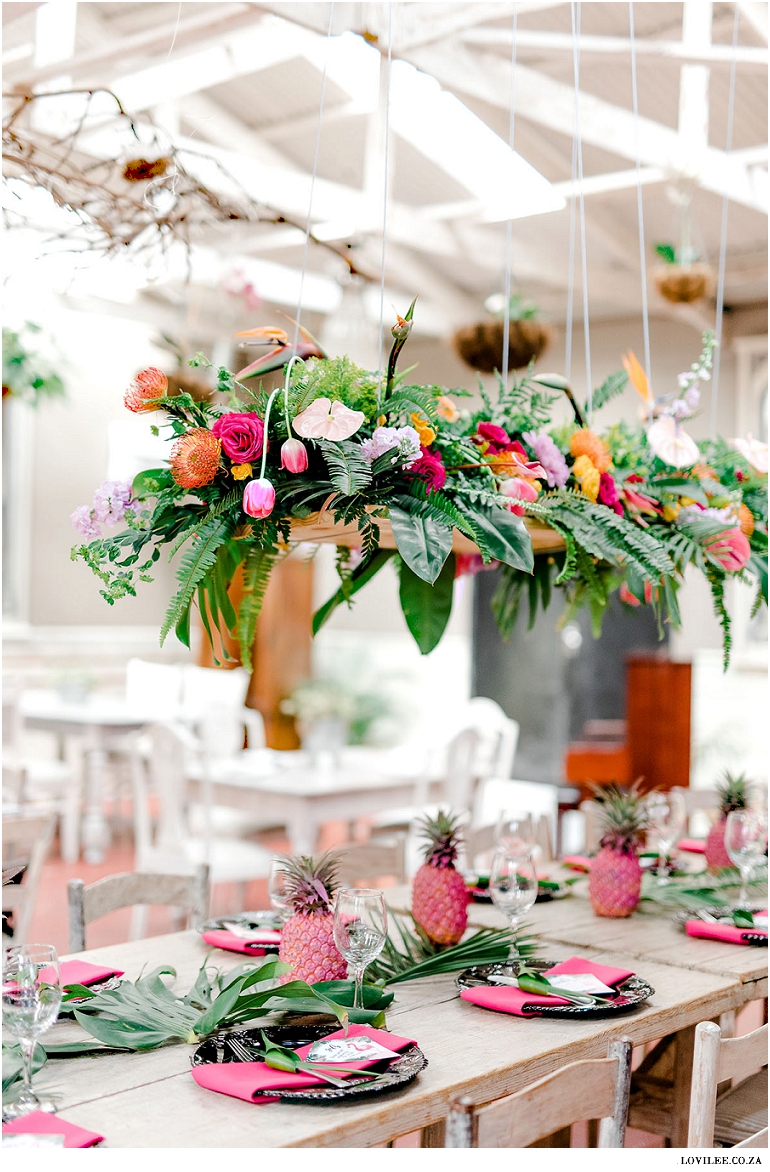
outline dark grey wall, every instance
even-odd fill
[[[563,609],[563,594],[557,590],[547,612],[539,612],[533,630],[527,630],[528,609],[525,601],[510,642],[502,642],[489,606],[497,583],[498,572],[482,572],[475,578],[473,637],[473,694],[491,697],[520,724],[520,737],[514,771],[519,779],[562,782],[564,754],[569,741],[577,739],[587,719],[622,719],[625,714],[625,657],[630,651],[662,647],[653,613],[647,606],[629,614],[614,594],[606,611],[601,638],[593,639],[588,613],[583,611],[564,633],[556,628]]]

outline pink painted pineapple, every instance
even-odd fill
[[[412,911],[415,920],[434,944],[447,945],[458,943],[467,927],[467,905],[469,897],[464,878],[454,867],[459,845],[458,818],[440,810],[435,818],[425,818],[422,828],[422,837],[426,840],[425,861],[413,878]]]
[[[279,951],[279,959],[293,966],[293,971],[282,978],[283,982],[299,979],[311,984],[319,982],[346,978],[347,964],[336,948],[333,934],[334,916],[332,904],[337,885],[338,858],[330,851],[316,860],[305,856],[286,859],[284,865],[288,903],[293,913],[282,929]]]
[[[595,789],[599,822],[603,832],[599,850],[592,862],[589,878],[589,894],[595,913],[600,916],[618,918],[630,916],[639,904],[642,874],[637,855],[648,823],[648,816],[637,784],[630,788],[624,788],[614,784]]]
[[[719,817],[713,825],[706,840],[705,855],[708,870],[713,872],[732,866],[724,844],[724,836],[727,816],[732,811],[745,809],[749,803],[747,794],[749,782],[743,773],[735,777],[725,770],[724,778],[716,785],[719,798]]]

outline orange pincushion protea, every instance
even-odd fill
[[[738,521],[741,532],[748,538],[753,533],[755,526],[755,521],[754,516],[748,507],[745,503],[741,503],[738,514]]]
[[[173,479],[181,486],[187,488],[196,488],[210,483],[214,478],[218,470],[221,447],[221,441],[206,428],[196,428],[176,440],[172,448],[170,462]]]
[[[139,372],[124,396],[124,406],[133,412],[143,412],[157,410],[157,401],[166,396],[168,389],[168,380],[166,375],[157,368],[152,367]]]
[[[612,461],[610,452],[606,444],[590,429],[578,429],[572,436],[570,442],[570,452],[573,457],[585,456],[589,458],[599,473],[605,473],[609,471]]]

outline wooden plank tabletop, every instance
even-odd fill
[[[627,1015],[601,1021],[522,1019],[486,1011],[460,1001],[452,977],[441,977],[396,985],[396,1000],[388,1012],[388,1027],[419,1042],[430,1063],[415,1082],[402,1091],[336,1109],[284,1104],[253,1105],[199,1088],[190,1075],[191,1046],[175,1045],[144,1054],[120,1054],[50,1061],[35,1079],[41,1091],[59,1092],[62,1117],[104,1135],[108,1147],[358,1147],[379,1144],[445,1119],[450,1100],[460,1093],[468,1093],[479,1103],[517,1089],[573,1060],[605,1056],[609,1041],[627,1035],[637,1045],[713,1017],[741,1003],[741,984],[736,979],[648,960],[643,971],[656,990],[647,1006]],[[186,932],[85,952],[84,959],[125,969],[128,978],[136,978],[141,970],[168,962],[177,970],[176,988],[185,992],[208,951],[196,932]],[[629,957],[621,951],[590,950],[584,953],[606,963],[623,965]],[[242,962],[241,956],[216,951],[209,959],[224,970]],[[47,1036],[53,1041],[73,1027],[61,1024]]]

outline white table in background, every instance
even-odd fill
[[[170,710],[162,712],[129,704],[124,698],[94,692],[79,702],[68,702],[54,689],[25,690],[21,695],[19,705],[26,728],[50,732],[57,737],[59,758],[64,759],[64,748],[67,738],[78,737],[82,743],[85,779],[84,813],[81,832],[84,859],[90,863],[102,863],[110,838],[109,825],[104,813],[103,798],[107,753],[119,737],[138,731],[160,719],[179,718],[179,714]]]

